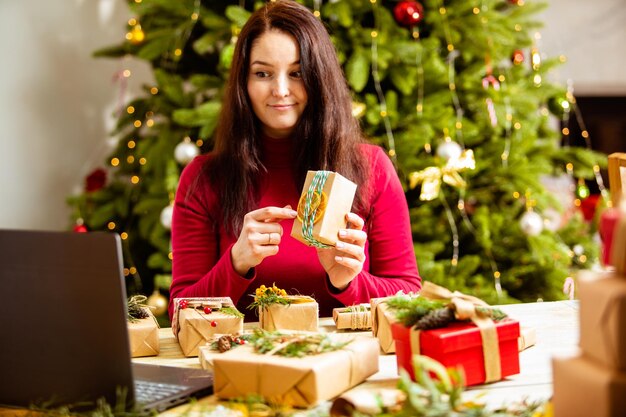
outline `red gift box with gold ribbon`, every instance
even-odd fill
[[[518,339],[520,335],[520,326],[518,321],[508,318],[495,321],[491,318],[492,309],[488,304],[478,298],[457,292],[453,292],[429,282],[424,282],[420,295],[421,298],[447,302],[454,312],[454,320],[444,327],[427,330],[417,330],[398,322],[392,323],[391,330],[396,347],[398,369],[405,369],[414,380],[415,377],[411,359],[413,355],[423,355],[433,358],[447,367],[457,368],[463,373],[465,386],[497,381],[520,372]]]
[[[406,327],[400,323],[392,323],[391,328],[396,347],[398,369],[405,369],[415,380],[411,359],[413,355],[418,354],[430,357],[440,362],[447,367],[462,368],[465,379],[465,385],[473,385],[496,381],[508,376],[520,373],[518,346],[518,338],[520,334],[519,322],[511,319],[505,319],[495,323],[498,341],[498,345],[493,352],[484,349],[480,331],[478,327],[472,323],[456,322],[446,327],[432,330],[417,331]],[[494,362],[499,371],[494,371],[491,377],[487,376],[489,361]]]

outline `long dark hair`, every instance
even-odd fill
[[[261,125],[253,112],[247,89],[251,49],[255,40],[270,30],[278,30],[294,37],[300,49],[300,64],[303,83],[308,97],[307,104],[294,130],[295,149],[293,169],[299,187],[303,185],[307,170],[329,170],[338,172],[359,185],[359,191],[356,198],[354,209],[364,211],[367,189],[364,185],[368,176],[368,168],[358,146],[364,140],[358,123],[352,115],[351,96],[333,45],[324,25],[305,7],[291,0],[279,0],[267,4],[252,14],[238,36],[216,135],[214,157],[210,160],[207,172],[209,180],[216,186],[226,229],[237,235],[242,225],[244,215],[255,208],[259,197],[254,191],[259,174],[265,169],[260,158]]]

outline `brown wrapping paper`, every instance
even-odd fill
[[[583,356],[571,358],[553,358],[552,362],[553,372],[553,382],[554,388],[553,395],[554,417],[604,417],[623,416],[626,408],[626,374],[603,366]]]
[[[319,305],[313,298],[305,296],[286,296],[285,298],[292,300],[293,302],[287,305],[279,304],[275,304],[265,307],[259,307],[259,324],[261,328],[268,331],[283,330],[292,330],[317,332],[319,324]]]
[[[177,298],[174,300],[175,308],[174,317],[172,323],[172,328],[174,333],[185,356],[198,356],[198,348],[203,345],[213,340],[214,334],[239,334],[243,332],[243,317],[237,317],[230,314],[223,313],[219,310],[224,307],[228,307],[235,308],[229,297],[210,297],[208,298]],[[203,307],[210,307],[214,310],[209,314],[207,314],[203,311]],[[188,308],[181,308],[181,301],[185,300],[188,304]]]
[[[352,390],[343,394],[333,401],[329,412],[331,417],[352,417],[356,414],[360,415],[378,415],[384,412],[394,413],[401,410],[403,404],[406,399],[406,394],[401,389],[385,388],[377,389],[360,389]]]
[[[369,304],[363,304],[347,307],[337,308],[333,309],[333,318],[337,329],[362,330],[368,330],[372,328],[372,319],[371,308]]]
[[[214,375],[214,393],[218,398],[229,399],[255,394],[262,395],[268,402],[298,407],[308,407],[332,398],[342,393],[361,382],[378,371],[378,343],[374,339],[367,337],[350,336],[349,338],[341,337],[347,335],[332,335],[339,340],[353,340],[341,350],[299,358],[289,358],[255,353],[250,346],[245,345],[221,354],[210,353]],[[202,348],[201,355],[209,351]]]
[[[349,180],[337,173],[330,172],[322,189],[322,194],[319,205],[319,210],[320,216],[316,215],[313,227],[312,234],[313,238],[324,244],[333,246],[337,243],[339,230],[345,228],[347,224],[346,215],[350,213],[357,186]],[[307,245],[311,245],[303,238],[302,227],[302,222],[304,198],[310,186],[316,171],[308,171],[298,207],[298,216],[294,221],[291,233],[292,237]]]
[[[535,345],[536,343],[536,332],[534,328],[526,327],[520,327],[520,335],[518,338],[518,351],[520,352],[526,349]]]
[[[155,318],[149,310],[145,309],[148,313],[149,317],[132,322],[127,322],[131,357],[141,357],[158,355],[160,351],[158,327],[159,328],[158,324]]]
[[[605,274],[589,271],[581,271],[578,276],[578,287],[580,303],[580,346],[585,355],[607,366],[626,371],[626,281],[624,277],[613,274]]]
[[[378,339],[381,350],[385,353],[395,353],[395,343],[391,331],[391,323],[396,321],[394,316],[387,306],[385,302],[389,297],[385,297],[381,298],[372,298],[370,302],[372,318],[372,334]]]

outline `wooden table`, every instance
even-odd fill
[[[536,345],[520,353],[520,361],[521,373],[491,384],[469,387],[464,395],[494,407],[525,399],[534,400],[547,400],[552,394],[552,375],[551,358],[555,355],[571,355],[576,353],[579,338],[578,301],[557,301],[498,306],[511,317],[518,320],[523,327],[530,327],[536,329]],[[200,367],[198,357],[185,358],[170,328],[164,328],[160,330],[161,354],[155,357],[135,358],[134,362],[184,367]],[[395,354],[379,355],[380,371],[353,389],[387,387],[394,387],[398,379]],[[320,319],[320,331],[337,332],[331,318]],[[181,406],[164,413],[172,416],[188,410],[187,406]],[[208,397],[199,403],[210,403],[216,400],[212,397]],[[253,326],[257,323],[246,323],[246,327]]]

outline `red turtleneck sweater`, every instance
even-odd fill
[[[220,201],[210,186],[197,186],[196,177],[201,174],[203,164],[211,164],[211,154],[198,156],[183,170],[176,195],[172,225],[173,277],[170,298],[187,297],[229,296],[241,311],[246,313],[247,319],[254,320],[255,316],[247,307],[252,301],[251,293],[262,284],[269,286],[275,284],[289,293],[311,295],[318,301],[322,317],[330,316],[334,307],[366,302],[371,298],[392,295],[399,291],[414,292],[422,288],[414,254],[407,205],[403,190],[393,166],[381,148],[373,145],[362,145],[363,154],[370,161],[371,189],[368,213],[358,213],[365,221],[368,238],[365,247],[366,260],[361,272],[343,292],[331,287],[324,270],[319,262],[315,248],[306,246],[289,236],[293,220],[285,220],[280,223],[285,231],[277,255],[265,258],[255,269],[252,277],[241,277],[233,268],[229,252],[237,237],[226,233],[220,215]],[[259,207],[290,205],[297,208],[300,193],[291,170],[292,152],[291,140],[264,138],[262,156],[267,172],[262,177]]]

